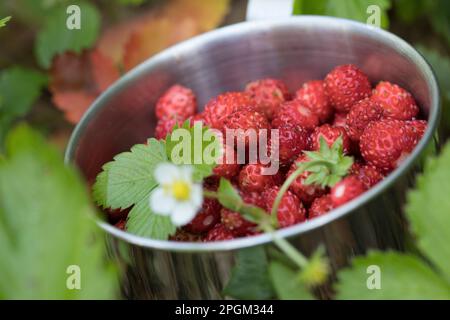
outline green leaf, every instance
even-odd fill
[[[343,149],[343,140],[341,136],[336,139],[330,148],[325,140],[321,135],[320,140],[320,151],[307,151],[303,153],[308,157],[308,161],[297,163],[298,170],[311,172],[304,182],[306,185],[313,184],[323,187],[332,187],[340,181],[344,177],[347,175],[353,163],[353,158],[344,154]]]
[[[148,199],[144,198],[132,208],[128,216],[126,226],[126,230],[129,232],[139,236],[146,237],[154,239],[167,240],[169,236],[174,234],[177,228],[172,223],[169,217],[156,214],[151,210]]]
[[[429,1],[415,0],[417,1],[405,0],[396,0],[392,3],[394,3],[396,16],[400,18],[403,22],[408,23],[413,23],[417,19],[422,16],[425,12],[426,7],[425,2]]]
[[[224,290],[224,294],[239,299],[252,299],[257,300],[264,299],[268,299],[273,296],[273,292],[268,273],[268,263],[266,253],[263,247],[259,246],[240,250],[237,254],[237,261],[235,266],[232,271],[231,277],[229,282]]]
[[[450,284],[450,235],[449,231],[450,221],[450,199],[448,195],[450,194],[450,144],[447,144],[439,157],[429,159],[426,165],[424,173],[418,177],[415,189],[409,192],[406,213],[409,219],[411,228],[417,239],[417,244],[422,253],[427,256],[447,279]]]
[[[221,178],[219,183],[218,194],[218,199],[221,204],[225,207],[231,210],[236,211],[242,206],[243,202],[243,201],[236,189],[233,186],[230,181],[226,180],[228,179]]]
[[[119,209],[124,209],[138,203],[143,199],[148,197],[150,193],[157,185],[153,175],[155,167],[160,163],[167,161],[164,143],[153,138],[148,140],[147,145],[139,144],[132,147],[131,151],[122,153],[115,156],[113,161],[108,163],[103,166],[103,171],[99,174],[93,187],[93,197],[96,203],[106,208]]]
[[[43,88],[47,82],[46,76],[36,71],[20,67],[13,67],[3,70],[0,74],[0,146],[6,132],[16,119],[25,115],[31,108],[33,104],[39,97]]]
[[[430,268],[420,260],[413,256],[391,252],[382,253],[380,252],[371,252],[365,257],[358,257],[353,260],[351,268],[346,268],[338,273],[337,294],[337,299],[402,299],[406,300],[411,299],[450,299],[450,286]],[[379,267],[381,278],[381,289],[368,289],[367,283],[371,283],[370,277],[375,275],[368,272],[368,266],[375,266]]]
[[[0,164],[0,296],[4,299],[105,299],[114,298],[117,287],[116,272],[106,260],[106,252],[104,235],[92,219],[95,213],[91,206],[85,187],[74,170],[64,164],[59,152],[46,144],[42,137],[27,127],[21,126],[11,132],[7,140],[7,155]],[[81,273],[81,289],[68,290],[66,283],[70,275],[66,272],[71,265],[79,266]]]
[[[389,24],[389,20],[387,12],[391,6],[390,0],[344,0],[346,1],[338,0],[316,0],[312,1],[308,0],[295,0],[293,13],[297,15],[303,14],[332,16],[355,20],[366,23],[371,13],[367,13],[368,6],[375,5],[381,9],[381,27],[388,28]]]
[[[100,28],[100,15],[96,7],[85,1],[76,1],[75,4],[79,6],[81,11],[81,28],[71,30],[67,28],[67,20],[71,17],[66,11],[68,6],[58,6],[48,11],[44,26],[38,33],[35,44],[35,55],[40,65],[44,68],[49,68],[52,60],[55,55],[67,51],[72,51],[79,53],[84,49],[91,48],[94,44],[98,36]]]
[[[227,179],[221,178],[217,192],[218,196],[218,201],[225,207],[233,211],[240,213],[246,220],[259,224],[266,223],[270,223],[270,215],[264,210],[258,207],[244,202],[238,192],[233,186]]]
[[[195,182],[200,182],[205,178],[211,175],[216,164],[220,149],[220,143],[215,134],[208,127],[203,126],[201,122],[196,122],[192,127],[190,124],[190,120],[186,120],[181,127],[176,124],[171,133],[166,136],[166,150],[168,158],[170,161],[178,165],[192,165],[194,169],[193,177]],[[214,151],[209,159],[204,159],[206,147],[207,148]],[[190,155],[188,154],[184,155],[185,149],[189,149]],[[208,136],[213,137],[212,141],[209,141]],[[177,136],[182,132],[183,136]]]
[[[5,27],[8,21],[9,22],[11,20],[11,16],[7,16],[7,17],[0,19],[0,28]]]
[[[290,268],[279,262],[273,260],[269,267],[269,272],[272,283],[278,298],[284,300],[310,300],[314,299],[314,298],[305,286],[298,279],[298,273],[294,271]]]

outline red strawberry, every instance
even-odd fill
[[[176,116],[182,120],[184,120],[191,116],[195,114],[197,106],[196,98],[193,92],[189,89],[180,85],[175,85],[170,88],[161,96],[157,102],[155,109],[156,115],[158,119],[162,119],[168,117],[172,117]]]
[[[310,134],[307,130],[302,127],[298,125],[292,124],[284,124],[278,127],[279,141],[278,147],[279,151],[279,159],[282,164],[288,164],[288,165],[300,155],[303,150],[309,150],[309,142]]]
[[[306,220],[306,210],[303,205],[301,201],[291,192],[287,191],[283,196],[278,208],[277,217],[279,225],[282,228],[290,226]],[[279,187],[275,186],[268,189],[261,195],[266,202],[266,211],[271,212],[274,201],[279,191]]]
[[[359,165],[358,167],[352,166],[351,173],[355,176],[364,184],[367,189],[369,189],[375,185],[382,180],[383,180],[384,176],[375,166],[369,165]]]
[[[333,111],[325,91],[324,84],[323,80],[314,80],[305,83],[296,93],[296,98],[304,105],[317,114],[319,118],[322,123],[326,122],[330,117],[332,115]]]
[[[209,101],[205,107],[204,113],[204,117],[207,123],[211,125],[214,128],[221,130],[223,127],[223,120],[234,112],[239,110],[251,108],[256,108],[255,103],[247,93],[239,92],[228,92],[220,95],[216,97]]]
[[[333,127],[346,127],[346,122],[347,114],[345,113],[336,113],[335,112],[334,117],[332,124]]]
[[[178,118],[176,116],[172,117],[166,117],[158,120],[155,130],[155,134],[154,135],[156,139],[165,139],[168,134],[172,132],[174,126],[177,124],[181,126],[183,122],[182,119]]]
[[[370,96],[371,92],[371,85],[368,78],[360,69],[353,65],[341,65],[332,70],[326,77],[324,82],[325,84],[325,89],[330,102],[337,112],[347,113],[354,104],[359,101]]]
[[[419,109],[413,97],[409,92],[397,85],[386,81],[382,81],[374,88],[371,100],[379,104],[383,110],[383,117],[400,120],[409,120],[417,116]]]
[[[383,112],[381,108],[377,103],[372,100],[367,98],[358,102],[353,106],[351,107],[350,111],[347,115],[346,121],[348,136],[354,141],[359,141],[360,137],[364,130],[370,122],[380,120],[382,117]]]
[[[293,124],[301,126],[307,129],[312,129],[319,125],[319,119],[317,115],[307,107],[299,100],[292,100],[285,103],[281,105],[272,122],[272,126],[276,128],[286,124]]]
[[[190,126],[194,126],[195,123],[200,122],[201,122],[203,126],[208,126],[210,125],[206,122],[204,113],[199,113],[194,115],[190,117],[189,118],[190,122]]]
[[[242,191],[247,192],[261,192],[268,187],[275,185],[276,180],[273,175],[263,174],[265,166],[261,164],[248,164],[242,168],[239,174],[239,186]]]
[[[304,182],[310,174],[310,171],[305,171],[291,184],[289,189],[304,203],[307,205],[311,203],[316,198],[321,196],[325,194],[326,190],[315,184],[305,185]],[[293,172],[297,170],[297,163],[305,162],[309,160],[306,155],[301,155],[292,165],[289,171],[285,177],[289,177]]]
[[[225,228],[226,227],[222,224],[219,223],[211,229],[207,234],[204,240],[205,242],[218,241],[229,240],[234,239],[234,236],[232,232]]]
[[[214,175],[230,179],[238,175],[242,166],[238,163],[237,154],[235,150],[232,146],[226,144],[222,144],[222,154],[220,160],[219,158],[218,164],[214,167],[213,171]]]
[[[330,148],[336,140],[341,136],[343,143],[343,149],[344,153],[349,154],[351,150],[351,142],[346,130],[342,127],[334,127],[328,124],[325,124],[316,128],[311,136],[311,150],[320,150],[320,137],[323,137]]]
[[[171,236],[170,239],[171,241],[184,242],[199,242],[203,240],[202,235],[198,234],[194,234],[187,231],[183,229],[178,229],[175,234],[176,235]]]
[[[364,185],[357,177],[353,176],[348,176],[342,180],[333,187],[331,189],[330,194],[332,202],[334,207],[337,207],[346,203],[352,200],[360,195],[365,192],[366,189]]]
[[[208,231],[212,228],[219,222],[220,218],[220,214],[221,206],[218,201],[211,199],[204,199],[201,211],[199,211],[193,220],[183,228],[189,232],[196,234],[200,234]]]
[[[417,144],[423,136],[428,126],[427,121],[423,120],[413,120],[411,121],[407,121],[407,126],[411,129],[413,133],[416,137],[416,141],[415,144]]]
[[[388,172],[391,170],[396,168],[399,164],[413,149],[417,140],[416,136],[413,134],[413,130],[409,129],[406,122],[398,120],[386,119],[370,123],[361,136],[360,141],[360,148],[362,156],[368,163],[373,165],[380,169],[383,172]]]
[[[333,203],[330,195],[325,195],[323,196],[315,199],[311,205],[311,206],[308,212],[308,218],[311,219],[318,217],[327,213],[333,209]]]
[[[286,101],[290,99],[290,94],[288,89],[284,82],[280,80],[273,79],[267,78],[269,79],[264,79],[255,81],[250,83],[246,86],[245,92],[248,93],[255,102],[257,107],[259,111],[265,114],[268,119],[272,119],[276,111],[281,104]]]
[[[235,131],[237,143],[244,142],[247,147],[251,141],[255,145],[257,145],[262,130],[267,130],[267,138],[270,133],[270,124],[265,115],[254,110],[250,109],[244,109],[234,112],[226,117],[223,121],[223,129],[225,134],[228,134],[226,130],[229,129],[234,130],[238,130],[240,131]],[[251,135],[253,129],[254,136]],[[250,130],[247,132],[245,131]]]

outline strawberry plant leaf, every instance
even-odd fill
[[[139,236],[146,237],[154,239],[167,240],[168,236],[173,235],[177,229],[172,223],[169,217],[156,214],[150,208],[148,199],[144,198],[132,208],[128,216],[126,226],[126,230],[129,232]]]
[[[417,244],[419,248],[426,257],[431,260],[434,264],[450,283],[450,248],[448,244],[450,243],[450,235],[447,228],[450,224],[450,200],[448,196],[450,192],[450,144],[447,144],[439,157],[428,159],[424,172],[417,180],[415,189],[409,192],[406,213],[409,219],[411,228],[417,239]]]
[[[281,263],[282,262],[274,261],[270,263],[269,270],[270,277],[275,291],[278,298],[284,300],[311,300],[315,298],[312,295],[305,286],[305,285],[298,281],[298,273]]]
[[[105,299],[114,298],[117,287],[116,271],[106,259],[106,252],[104,235],[92,219],[95,213],[90,204],[86,189],[75,170],[65,165],[58,150],[48,145],[41,136],[24,125],[13,130],[7,137],[7,152],[0,164],[0,251],[2,255],[0,262],[0,297],[4,299]],[[81,290],[69,290],[67,284],[72,271],[67,268],[72,265],[80,268]]]
[[[270,299],[274,295],[268,272],[268,261],[264,247],[258,246],[238,251],[236,264],[233,269],[230,280],[224,290],[224,295],[239,299],[250,299],[254,300],[265,299]]]
[[[52,60],[55,55],[67,51],[73,51],[79,54],[82,49],[89,48],[93,46],[98,36],[100,28],[100,15],[96,7],[85,1],[77,1],[73,4],[79,5],[81,12],[81,28],[71,30],[67,28],[66,23],[69,16],[66,12],[67,6],[59,5],[47,11],[44,27],[38,33],[35,44],[35,55],[40,66],[44,68],[49,68]]]
[[[167,160],[164,143],[152,138],[148,140],[147,145],[139,144],[132,147],[130,151],[119,154],[115,156],[113,161],[108,163],[103,166],[103,171],[99,174],[93,187],[93,194],[94,200],[97,204],[106,208],[119,209],[126,209],[133,205],[138,203],[143,199],[148,197],[150,193],[157,185],[153,175],[154,169],[158,164]]]
[[[13,67],[3,70],[0,74],[0,145],[6,132],[16,119],[23,116],[29,111],[33,104],[39,97],[43,88],[47,82],[46,76],[36,71],[20,67]]]
[[[358,257],[353,260],[351,267],[341,270],[338,274],[338,282],[336,286],[338,299],[402,299],[406,300],[411,299],[450,299],[450,287],[448,282],[446,282],[427,265],[418,258],[414,256],[392,252],[370,252],[366,257]],[[380,272],[380,289],[369,289],[368,286],[372,272],[367,268],[371,266],[378,267]]]
[[[367,12],[368,6],[375,5],[379,7],[381,11],[381,28],[388,28],[389,24],[389,20],[387,12],[391,6],[391,0],[348,0],[344,1],[340,0],[317,0],[313,1],[305,0],[295,0],[293,13],[296,15],[304,14],[333,16],[338,17],[355,20],[366,23],[369,16]]]

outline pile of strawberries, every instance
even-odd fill
[[[263,79],[249,83],[243,92],[226,92],[209,101],[202,112],[197,113],[196,97],[190,89],[177,85],[170,88],[157,102],[156,108],[157,124],[154,137],[164,139],[176,123],[180,124],[188,118],[193,122],[202,121],[204,125],[223,131],[229,129],[279,129],[279,151],[280,171],[275,175],[261,175],[262,164],[250,164],[242,165],[231,163],[218,165],[214,170],[214,176],[205,181],[205,188],[216,189],[219,176],[230,179],[246,202],[259,206],[270,212],[272,205],[280,187],[289,175],[297,169],[297,164],[309,160],[303,151],[318,150],[321,136],[331,146],[338,137],[342,137],[344,153],[355,159],[348,175],[331,188],[303,184],[310,172],[305,172],[296,179],[282,199],[277,216],[280,227],[287,227],[320,216],[358,196],[376,184],[399,165],[418,143],[427,128],[427,121],[418,120],[419,109],[412,95],[398,85],[382,80],[373,89],[367,76],[354,65],[341,65],[332,70],[324,79],[306,82],[292,95],[283,81],[274,79]],[[206,198],[201,211],[191,223],[179,230],[172,240],[187,241],[211,241],[224,240],[253,235],[259,232],[254,224],[242,218],[240,214],[221,207],[217,201]]]

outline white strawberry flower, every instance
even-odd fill
[[[151,194],[149,200],[150,208],[156,213],[161,215],[170,216],[173,224],[177,226],[182,226],[188,224],[195,217],[197,212],[201,209],[203,200],[203,192],[202,185],[193,181],[193,170],[192,166],[178,166],[171,163],[161,163],[155,169],[154,176],[159,185]]]

